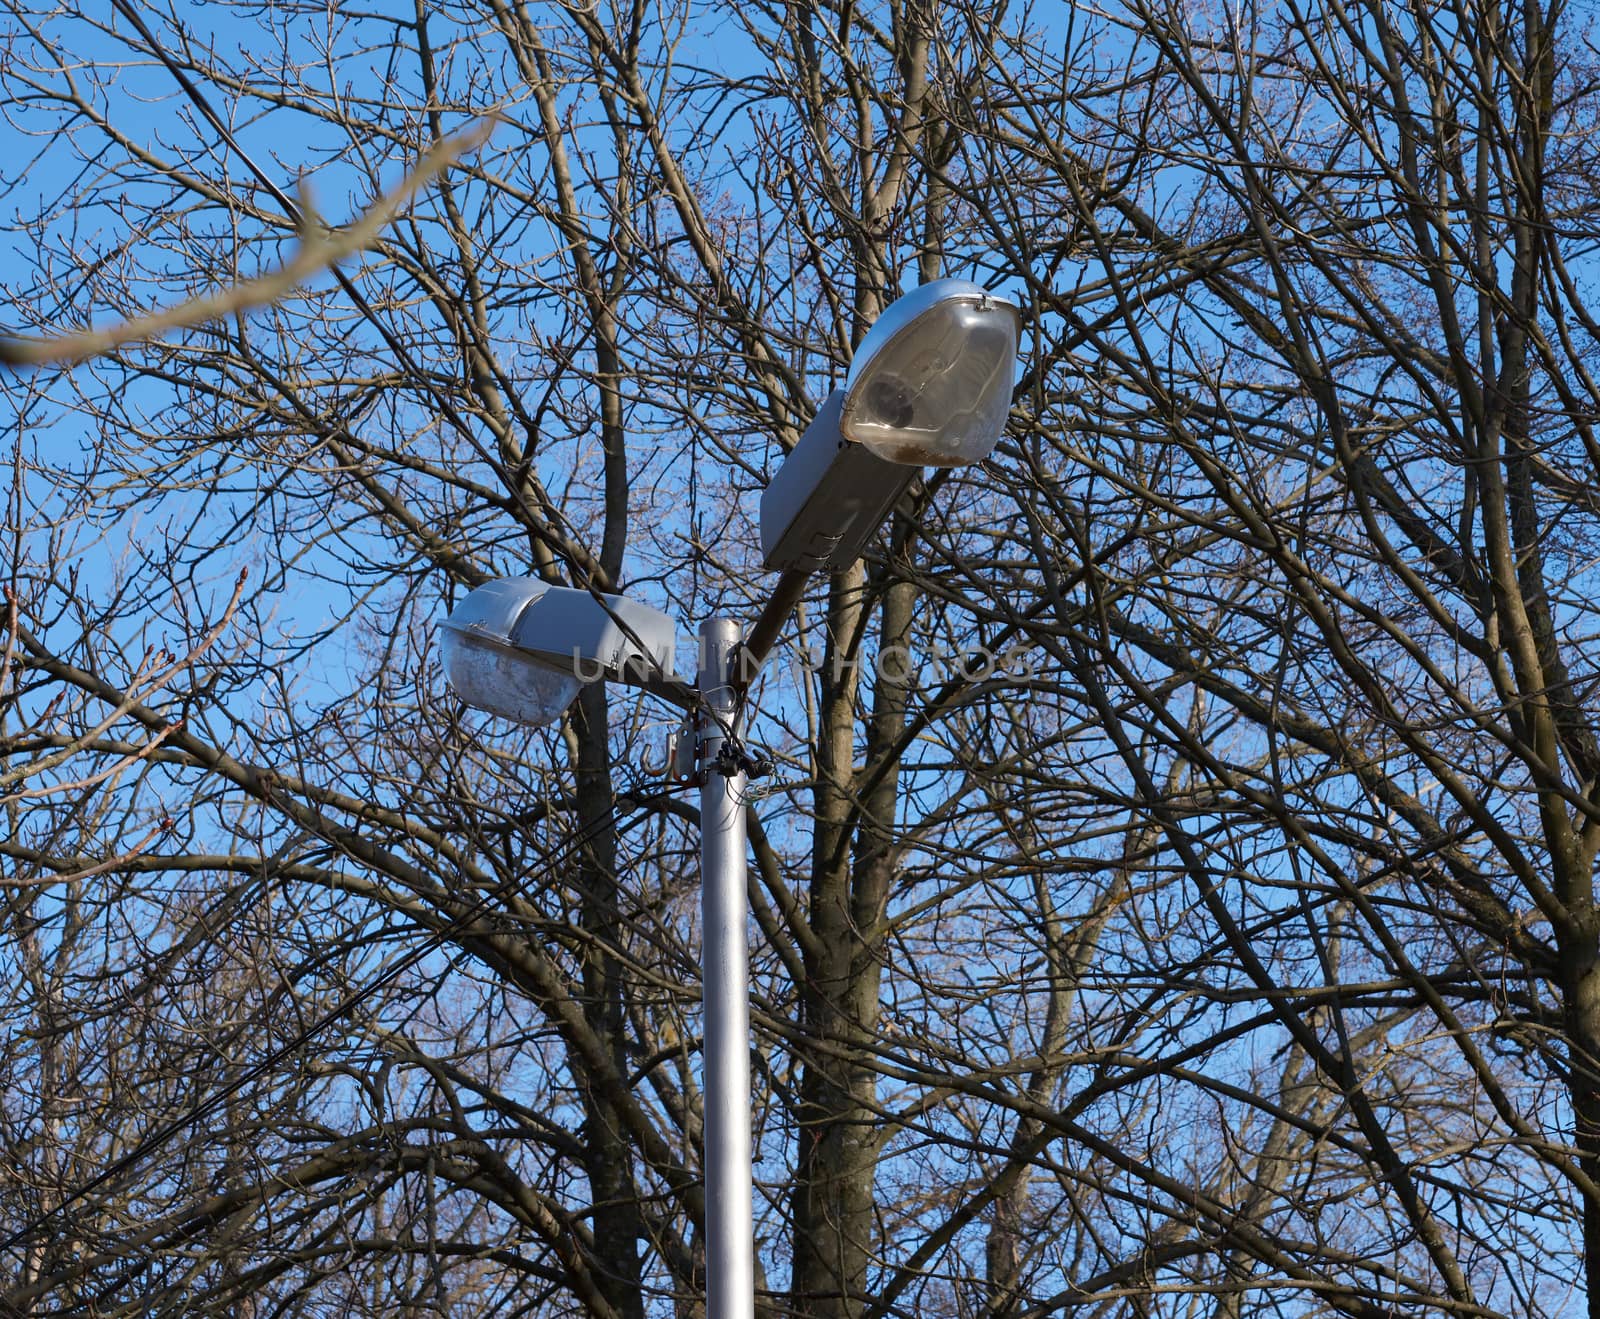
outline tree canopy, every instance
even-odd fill
[[[468,709],[443,684],[435,629],[467,589],[504,574],[635,597],[681,620],[754,619],[773,584],[759,563],[758,494],[894,296],[944,274],[973,279],[1024,307],[1024,354],[1005,439],[981,468],[923,472],[860,564],[816,582],[749,702],[749,736],[778,766],[748,797],[758,1308],[761,1319],[1600,1316],[1600,573],[1598,73],[1588,10],[1478,0],[1065,4],[581,0],[67,6],[7,0],[0,23],[8,330],[53,337],[207,299],[204,320],[3,376],[10,474],[0,547],[0,1312],[19,1315],[695,1315],[704,1292],[696,809],[659,768],[674,711],[630,690],[590,685],[559,727],[531,731]]]

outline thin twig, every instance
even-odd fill
[[[181,720],[162,730],[131,757],[94,776],[66,784],[54,784],[35,789],[8,791],[13,785],[34,778],[67,761],[128,713],[136,702],[167,686],[179,673],[191,670],[227,628],[240,602],[249,570],[241,568],[232,594],[219,619],[184,657],[149,654],[126,685],[122,701],[100,720],[54,753],[0,774],[0,803],[94,786],[131,763],[152,753],[164,739],[182,727]],[[19,634],[13,597],[12,608],[9,637]],[[41,727],[47,722],[57,703],[53,702],[36,722]],[[160,659],[171,660],[163,671],[159,666]]]
[[[13,890],[60,884],[86,879],[109,871],[141,855],[151,842],[168,830],[170,822],[163,821],[129,849],[91,866],[71,873],[21,877],[8,876],[0,879],[0,889]]]

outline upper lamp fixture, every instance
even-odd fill
[[[1011,400],[1020,325],[1020,309],[966,280],[941,279],[915,289],[896,300],[874,324],[857,351],[845,383],[839,426],[845,439],[859,443],[890,463],[955,468],[986,459],[1002,435]]]
[[[988,457],[1003,432],[1010,404],[1020,327],[1019,308],[966,280],[943,279],[917,288],[890,305],[861,342],[842,390],[831,394],[762,493],[760,519],[765,567],[779,571],[837,571],[854,563],[921,466],[966,466]]]

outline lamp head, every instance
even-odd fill
[[[651,688],[663,682],[672,667],[677,631],[669,616],[615,594],[596,598],[588,592],[554,586],[535,578],[508,578],[488,581],[469,593],[440,627],[440,649],[447,681],[466,703],[524,724],[539,725],[555,720],[570,705],[584,682],[608,679]]]
[[[859,347],[846,380],[840,420],[841,434],[891,462],[916,466],[956,467],[980,461],[991,452],[1003,431],[1010,404],[1021,319],[1018,307],[966,280],[944,278],[915,289],[895,301],[875,323]]]

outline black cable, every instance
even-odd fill
[[[116,1178],[178,1134],[207,1117],[237,1092],[311,1041],[319,1033],[360,1005],[367,997],[388,986],[465,925],[481,917],[491,904],[524,879],[521,873],[511,875],[482,896],[477,903],[441,927],[374,980],[357,989],[288,1041],[180,1116],[167,1122],[104,1170],[78,1187],[51,1208],[0,1243],[0,1253],[21,1244],[62,1212]],[[571,839],[566,846],[539,859],[550,868],[567,860],[607,827],[621,824],[614,811]],[[652,803],[670,794],[667,789],[641,797],[629,789],[614,795],[631,799],[635,805],[629,816],[641,813]]]

